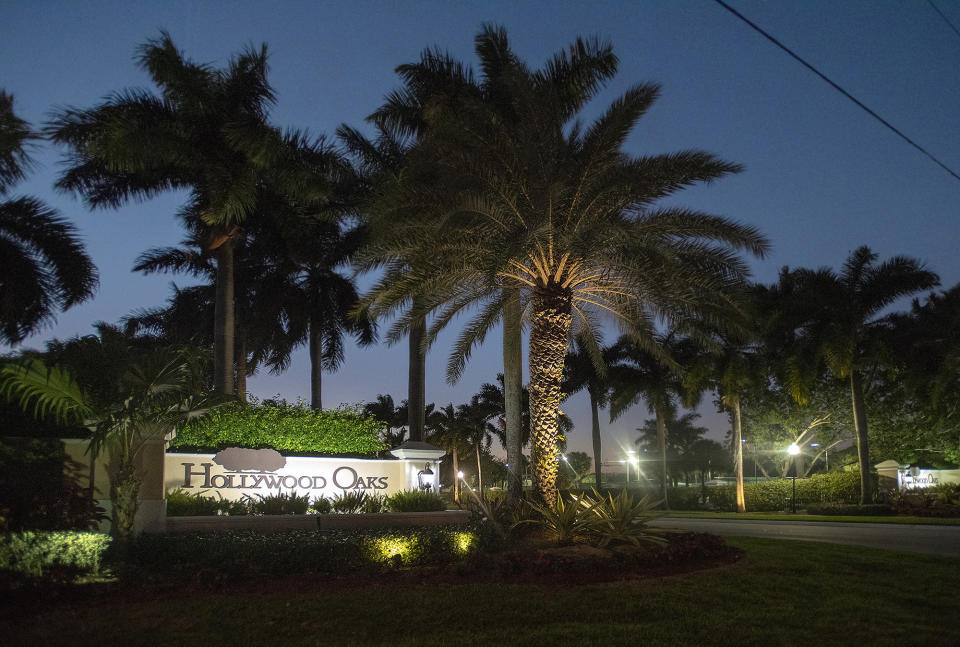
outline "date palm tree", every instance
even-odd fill
[[[817,365],[825,364],[833,375],[848,382],[858,451],[858,462],[861,474],[861,504],[872,501],[872,486],[865,390],[865,371],[879,359],[880,332],[886,321],[883,311],[899,299],[931,288],[939,284],[939,276],[927,270],[918,260],[902,256],[896,256],[878,264],[878,255],[863,245],[851,253],[839,273],[827,268],[816,270],[800,269],[780,279],[794,284],[795,303],[790,306],[793,316],[787,326],[796,338],[798,351],[791,357],[788,379],[792,394],[801,405],[808,399],[810,381],[804,378],[814,373]]]
[[[695,314],[701,301],[716,301],[747,272],[739,251],[762,255],[767,244],[755,229],[718,217],[673,207],[654,207],[657,201],[688,185],[711,181],[740,169],[702,151],[635,157],[621,150],[630,130],[658,96],[657,85],[636,85],[613,102],[602,116],[585,128],[576,119],[578,112],[616,70],[617,61],[609,45],[578,39],[569,49],[554,56],[542,70],[532,70],[510,49],[504,30],[487,25],[475,40],[488,96],[460,101],[439,94],[421,114],[429,125],[429,143],[419,149],[409,169],[412,176],[441,178],[432,182],[410,180],[392,195],[392,237],[373,245],[372,253],[409,260],[408,269],[388,276],[383,291],[375,296],[373,308],[386,313],[418,296],[423,312],[438,311],[434,331],[470,306],[480,309],[454,347],[458,357],[465,358],[502,316],[506,288],[520,291],[530,328],[529,351],[533,462],[539,492],[548,502],[556,499],[558,420],[564,361],[571,333],[594,334],[602,312],[613,316],[640,344],[651,345],[657,321],[678,321]],[[506,96],[512,119],[502,119],[494,104]],[[403,68],[409,85],[418,83],[417,71]],[[436,204],[431,212],[415,211],[413,205]]]
[[[9,345],[17,344],[51,320],[55,312],[65,310],[90,298],[97,288],[98,278],[95,266],[85,251],[74,226],[36,198],[27,196],[8,198],[7,193],[18,181],[23,180],[31,162],[26,148],[37,136],[25,121],[16,116],[13,109],[13,97],[0,90],[0,260],[0,341]]]

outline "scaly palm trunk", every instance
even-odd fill
[[[592,388],[588,390],[590,401],[592,420],[592,436],[594,457],[595,477],[595,486],[598,491],[602,489],[601,458],[601,441],[599,419],[599,408],[596,396]]]
[[[733,426],[735,449],[736,500],[738,514],[746,512],[745,505],[743,470],[742,425],[740,403],[738,394],[731,397],[733,413]]]
[[[311,372],[311,406],[313,410],[322,411],[322,340],[319,327],[311,320],[309,334],[309,348]]]
[[[408,402],[408,417],[409,439],[413,441],[423,441],[424,434],[425,386],[425,367],[426,351],[424,347],[425,329],[425,319],[421,317],[411,328],[408,335],[409,347]]]
[[[668,494],[667,490],[668,484],[666,443],[666,437],[665,418],[662,409],[657,407],[655,412],[657,428],[658,441],[661,455],[662,469],[661,492],[664,509],[669,510]]]
[[[857,440],[858,460],[861,476],[861,487],[860,504],[869,504],[872,500],[872,481],[870,469],[868,438],[868,427],[862,383],[862,378],[854,369],[850,375],[850,379],[853,413]]]
[[[508,476],[508,497],[515,501],[522,497],[522,392],[522,309],[517,290],[511,290],[509,295],[505,295],[503,318],[504,322],[503,333],[504,389],[505,430]]]
[[[557,459],[559,435],[558,421],[561,396],[561,384],[571,322],[571,297],[567,295],[540,291],[534,297],[529,353],[532,460],[537,490],[547,505],[553,505],[557,498],[556,484],[558,469]]]
[[[214,341],[214,389],[223,394],[234,394],[234,388],[235,284],[234,259],[234,243],[230,237],[215,248],[216,266]]]

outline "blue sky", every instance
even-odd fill
[[[883,257],[901,253],[922,259],[949,286],[960,280],[958,213],[960,183],[712,1],[514,2],[214,2],[175,0],[160,2],[56,2],[13,0],[0,6],[0,86],[15,96],[17,114],[39,126],[58,105],[91,106],[112,91],[131,86],[150,87],[148,77],[132,63],[136,47],[165,28],[189,58],[218,65],[247,44],[269,44],[271,82],[279,95],[272,122],[330,134],[341,122],[364,128],[363,120],[396,84],[395,66],[415,60],[424,47],[436,45],[473,63],[472,38],[484,21],[505,25],[515,50],[535,67],[579,35],[609,39],[621,61],[619,74],[583,115],[588,120],[633,83],[656,81],[663,94],[627,142],[629,152],[648,154],[698,148],[745,165],[745,173],[671,197],[670,203],[702,209],[757,226],[773,243],[767,259],[751,262],[756,280],[772,282],[781,266],[839,266],[852,250],[866,243]],[[730,1],[735,6],[952,168],[960,171],[960,39],[925,1]],[[24,344],[38,348],[46,339],[87,333],[95,320],[115,321],[132,310],[161,304],[169,294],[169,283],[188,284],[187,278],[132,274],[133,259],[150,247],[176,244],[182,236],[173,215],[182,197],[174,194],[114,211],[88,212],[77,199],[51,190],[61,153],[40,144],[36,171],[12,193],[40,196],[78,226],[102,276],[97,298],[59,316],[56,324]],[[393,348],[350,349],[341,372],[325,376],[324,399],[327,404],[363,402],[387,392],[400,401],[406,390],[406,352],[403,344]],[[427,401],[462,403],[498,373],[501,354],[498,334],[477,352],[460,384],[451,388],[442,378],[453,331],[442,336],[428,358]],[[254,395],[294,398],[310,392],[306,353],[301,351],[286,374],[256,376],[249,384]],[[642,405],[605,429],[605,460],[617,460],[647,415]],[[569,447],[591,453],[586,396],[576,395],[564,407],[577,423]],[[719,438],[726,422],[707,405],[703,417]],[[960,4],[934,0],[955,26],[960,24]]]

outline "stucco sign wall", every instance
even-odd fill
[[[312,500],[322,496],[329,499],[346,491],[364,491],[370,494],[389,495],[402,490],[417,488],[416,484],[409,482],[410,469],[406,460],[377,460],[301,457],[284,457],[271,450],[238,450],[228,449],[217,454],[165,453],[164,485],[167,492],[181,487],[187,493],[200,493],[206,496],[220,496],[227,500],[238,500],[246,496],[253,497],[279,493],[308,494]]]

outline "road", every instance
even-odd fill
[[[724,536],[742,536],[811,541],[866,546],[876,548],[956,557],[960,557],[960,526],[824,522],[667,518],[651,521],[650,526],[669,527],[698,532],[707,532]]]

